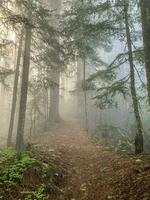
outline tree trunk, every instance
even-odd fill
[[[53,77],[54,86],[50,88],[50,103],[49,118],[50,122],[59,122],[60,118],[59,111],[59,92],[60,78],[60,74],[59,70],[56,70],[52,72],[52,76],[50,77]]]
[[[49,115],[49,98],[48,89],[46,88],[43,93],[44,93],[43,96],[44,100],[43,98],[44,102],[45,117],[45,120],[44,131],[47,131],[48,127]]]
[[[128,5],[126,1],[127,0],[124,0],[124,11],[125,19],[126,35],[127,39],[128,51],[130,70],[130,86],[132,98],[133,103],[134,113],[136,121],[137,128],[137,132],[135,140],[135,153],[138,154],[143,152],[143,131],[141,119],[139,111],[138,99],[137,98],[135,82],[135,77],[134,64],[133,59],[132,46],[130,30],[129,26],[128,13]]]
[[[81,65],[82,66],[81,60],[78,58],[76,58],[77,72],[77,80],[76,84],[77,90],[77,119],[79,119],[80,127],[80,129],[83,129],[83,119],[82,114],[83,116],[82,111],[82,107],[83,109],[82,102],[83,102],[82,99],[82,94],[81,96],[82,92],[82,74],[83,72],[81,71],[82,69]]]
[[[23,64],[22,79],[21,88],[20,101],[19,116],[17,132],[16,144],[16,148],[19,152],[24,146],[24,132],[25,120],[26,108],[27,100],[28,84],[29,76],[30,58],[31,43],[32,35],[32,30],[30,26],[26,24],[25,27],[26,34],[25,41],[25,46],[24,53]]]
[[[33,114],[33,135],[35,135],[36,131],[36,111],[34,107]]]
[[[142,23],[143,37],[144,48],[145,64],[146,71],[147,85],[148,97],[149,107],[150,105],[150,1],[148,0],[140,0],[141,14]]]
[[[86,61],[84,57],[83,60],[83,87],[84,99],[84,103],[85,117],[85,129],[88,133],[88,119],[87,104],[87,98],[86,83]]]
[[[12,101],[11,112],[10,121],[8,133],[7,143],[7,147],[10,147],[11,146],[12,138],[13,128],[15,116],[15,112],[16,108],[17,98],[18,84],[19,74],[19,70],[21,58],[22,51],[23,35],[23,29],[22,29],[20,37],[18,51],[17,60],[15,72],[14,84],[13,89],[13,94]]]
[[[33,108],[31,108],[30,117],[30,141],[32,141],[33,131]]]
[[[53,80],[56,84],[56,86],[54,87],[50,87],[50,102],[49,119],[50,123],[53,122],[51,123],[55,122],[59,122],[60,121],[59,106],[60,90],[59,92],[60,85],[59,87],[60,81],[60,66],[58,66],[58,69],[56,69],[52,70],[51,76],[52,82]],[[51,8],[55,10],[56,14],[59,14],[61,10],[61,0],[49,0]],[[58,26],[58,23],[57,22],[53,22],[57,25],[55,26]]]

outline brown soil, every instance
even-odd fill
[[[45,146],[48,151],[53,151],[59,153],[65,168],[67,172],[66,182],[63,189],[63,195],[57,198],[57,200],[103,200],[107,199],[118,200],[150,200],[150,156],[141,156],[137,157],[129,155],[115,153],[104,148],[98,146],[93,143],[86,132],[80,130],[79,126],[74,123],[66,123],[54,128],[52,132],[47,133],[43,136],[39,137],[36,142]]]

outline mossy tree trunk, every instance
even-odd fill
[[[60,120],[59,106],[60,100],[60,74],[61,76],[60,70],[61,66],[57,66],[56,69],[52,69],[51,75],[51,79],[54,83],[54,86],[50,87],[50,99],[49,120],[50,125],[51,127],[51,123],[59,122]],[[51,9],[55,10],[56,14],[60,14],[61,8],[61,0],[51,0],[49,1],[51,8]],[[58,21],[54,22],[56,27],[58,26]],[[59,60],[59,56],[58,54],[58,58]]]
[[[138,154],[143,152],[143,132],[142,123],[139,111],[139,104],[138,102],[136,89],[135,82],[135,74],[134,65],[132,49],[132,45],[130,29],[129,24],[128,6],[128,2],[125,0],[124,1],[124,12],[125,22],[126,34],[128,49],[128,57],[130,68],[130,86],[132,99],[133,103],[134,113],[136,121],[137,129],[137,133],[135,139],[135,153]]]
[[[150,107],[150,0],[140,0],[141,14],[142,23],[143,37],[144,48],[145,64],[146,73],[147,83],[148,99],[149,105]]]
[[[18,52],[16,65],[15,74],[13,89],[13,95],[12,100],[11,113],[9,127],[8,134],[7,143],[7,147],[10,147],[12,142],[12,136],[14,123],[15,115],[16,107],[17,99],[18,85],[19,75],[19,71],[21,59],[22,50],[23,38],[23,27],[22,29],[19,42]]]
[[[29,76],[30,58],[31,43],[32,35],[32,29],[30,25],[26,24],[25,27],[25,45],[23,61],[23,62],[22,81],[21,86],[20,103],[19,112],[18,126],[17,131],[16,146],[16,148],[19,152],[23,147],[24,149],[24,128],[25,124],[26,106],[27,102],[28,84]]]
[[[84,56],[83,61],[83,87],[84,101],[84,105],[85,117],[84,115],[85,119],[85,129],[88,133],[88,118],[87,103],[87,97],[86,82],[86,59]]]

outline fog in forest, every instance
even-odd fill
[[[0,200],[45,200],[50,199],[55,200],[103,200],[107,199],[118,200],[150,200],[150,173],[150,126],[149,121],[150,115],[150,0],[12,0],[0,0],[0,125]]]

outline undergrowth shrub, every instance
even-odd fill
[[[98,126],[96,130],[92,136],[95,142],[110,148],[114,148],[116,151],[119,150],[127,151],[132,152],[134,149],[134,137],[128,131],[128,130],[118,127],[114,125],[110,125],[105,124]]]

